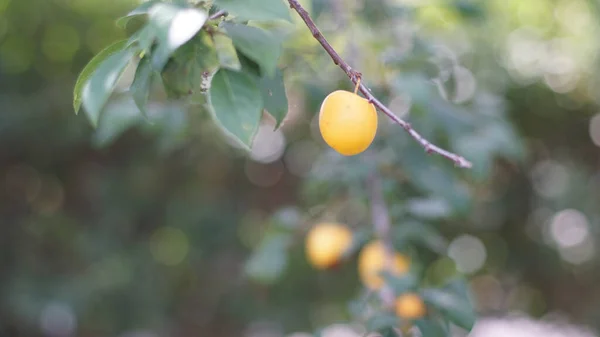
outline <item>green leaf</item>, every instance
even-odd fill
[[[206,44],[212,41],[205,39],[206,35],[201,33],[182,46],[174,53],[165,66],[161,73],[162,80],[166,91],[170,98],[178,98],[191,95],[200,92],[202,84],[204,72],[211,72],[219,65],[212,47]]]
[[[421,335],[425,337],[446,337],[450,335],[443,323],[437,320],[429,319],[419,319],[414,321],[414,323],[418,328],[421,332]]]
[[[92,143],[94,147],[99,148],[108,146],[116,140],[121,134],[141,121],[141,116],[139,111],[135,107],[131,100],[121,101],[123,100],[117,100],[114,102],[110,103],[105,112],[100,119],[97,127],[92,137]]]
[[[475,134],[466,134],[453,140],[454,145],[453,148],[471,161],[473,166],[469,173],[475,180],[480,182],[486,179],[492,171],[494,145],[489,142],[487,137]]]
[[[237,52],[237,55],[243,71],[250,75],[254,77],[258,80],[261,77],[260,68],[258,64],[250,59],[245,55],[241,52]]]
[[[199,9],[167,3],[159,3],[151,7],[149,12],[150,18],[150,24],[154,29],[159,42],[157,48],[153,51],[152,64],[155,69],[160,72],[173,52],[195,36],[202,27],[208,18],[207,13]]]
[[[141,59],[139,63],[132,83],[130,87],[130,91],[132,95],[134,101],[141,113],[145,116],[147,115],[146,111],[146,107],[149,96],[153,71],[150,61],[149,57],[147,55]]]
[[[263,107],[263,103],[261,95],[256,82],[252,77],[246,74],[222,68],[218,70],[212,79],[209,94],[213,112],[216,119],[224,129],[238,139],[245,147],[249,148],[258,129],[261,118]]]
[[[195,58],[198,65],[200,67],[205,71],[215,71],[219,67],[219,63],[218,56],[216,51],[216,47],[212,39],[208,33],[201,31],[199,35],[194,39],[194,46]]]
[[[278,69],[277,69],[274,77],[270,78],[271,77],[264,76],[259,80],[259,84],[265,108],[276,120],[276,124],[275,128],[277,129],[287,114],[288,110],[288,102],[284,84],[283,73]]]
[[[399,325],[399,321],[398,317],[392,314],[388,313],[378,313],[368,319],[366,323],[366,328],[368,332],[378,332],[388,328],[392,328]]]
[[[403,167],[413,186],[425,193],[435,195],[446,200],[452,207],[453,213],[466,212],[471,205],[471,192],[465,182],[460,180],[442,165],[447,165],[450,163],[445,163],[441,165],[432,165],[426,164],[433,159],[417,144],[413,142],[404,147],[403,154],[399,159]]]
[[[81,72],[78,77],[76,83],[74,87],[74,93],[73,104],[76,115],[78,113],[82,103],[82,92],[85,84],[92,75],[101,64],[109,57],[117,52],[121,51],[127,44],[127,40],[121,40],[112,44],[101,51],[91,59]]]
[[[379,273],[385,281],[385,283],[391,287],[397,295],[414,290],[417,285],[417,280],[415,276],[409,273],[399,276],[393,274],[388,271],[383,271]]]
[[[116,23],[118,27],[123,28],[125,28],[128,22],[133,18],[138,16],[147,14],[151,7],[160,2],[156,0],[151,0],[141,4],[136,8],[131,11],[126,15],[117,19]]]
[[[89,79],[85,84],[82,91],[82,103],[88,118],[93,126],[96,127],[102,110],[105,104],[113,92],[117,82],[134,55],[132,49],[123,49],[114,53],[104,60],[93,73]]]
[[[420,244],[435,252],[442,254],[445,254],[448,244],[447,239],[434,227],[425,223],[414,221],[406,221],[401,224],[394,226],[393,233],[395,242],[404,242],[409,241],[413,243]]]
[[[451,215],[452,211],[451,206],[445,199],[436,197],[429,197],[427,198],[415,198],[409,199],[406,203],[406,209],[413,215],[420,218],[429,219],[438,219],[447,217]]]
[[[462,297],[448,290],[432,289],[425,289],[420,292],[426,303],[438,309],[442,313],[451,321],[458,326],[470,331],[475,323],[476,317],[474,310],[468,298]]]
[[[137,44],[140,50],[145,52],[149,50],[156,38],[155,30],[151,25],[146,25],[134,33],[129,39],[126,46],[130,46],[134,44]]]
[[[216,5],[243,20],[255,20],[259,21],[270,20],[283,19],[291,22],[291,19],[288,7],[283,2],[283,0],[215,0]]]
[[[481,4],[476,4],[469,1],[462,0],[457,2],[455,6],[458,11],[463,17],[471,19],[481,19],[485,17],[486,11],[483,9]]]
[[[259,65],[262,73],[270,77],[275,75],[277,64],[282,52],[282,47],[281,40],[269,32],[259,28],[239,24],[225,23],[223,27],[232,39],[233,43],[237,49]]]
[[[394,328],[387,328],[380,331],[381,337],[399,337],[399,335]]]
[[[242,66],[239,59],[238,60],[238,55],[231,38],[225,35],[218,34],[214,36],[214,42],[217,55],[219,63],[222,67],[234,70],[241,70]]]
[[[270,284],[277,280],[287,266],[287,248],[291,240],[289,235],[282,234],[280,235],[274,235],[266,238],[252,255],[245,265],[245,271],[248,276],[255,280],[264,284]]]

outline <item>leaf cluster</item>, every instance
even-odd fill
[[[277,20],[290,20],[289,11],[280,0],[265,0],[243,1],[220,0],[211,5],[205,4],[194,5],[183,1],[147,1],[117,20],[118,25],[125,27],[133,21],[141,21],[142,25],[129,38],[115,42],[97,54],[82,70],[74,87],[73,104],[76,113],[83,108],[89,121],[96,128],[102,118],[109,118],[110,114],[105,113],[107,102],[121,87],[134,102],[140,114],[149,120],[148,106],[154,96],[163,93],[170,99],[185,100],[189,103],[200,102],[212,115],[216,124],[244,148],[250,148],[266,110],[275,120],[276,129],[287,115],[288,105],[284,82],[284,75],[278,64],[282,51],[283,37],[276,31],[259,27],[262,22]],[[227,11],[226,19],[221,15],[214,15],[220,11]]]

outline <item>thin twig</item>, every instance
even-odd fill
[[[361,92],[369,102],[408,132],[416,141],[420,143],[427,153],[434,153],[453,161],[459,167],[464,168],[468,168],[472,167],[472,163],[467,160],[463,157],[434,145],[412,128],[411,124],[398,117],[387,107],[376,98],[362,82],[359,86]],[[320,31],[306,10],[300,4],[297,0],[288,0],[291,8],[295,10],[305,23],[314,37],[321,45],[329,55],[335,64],[339,66],[347,75],[355,85],[361,76],[361,73],[352,69],[341,57],[329,43]]]
[[[224,10],[220,10],[209,16],[208,20],[214,20],[227,15],[228,13]]]
[[[369,195],[371,203],[371,216],[375,234],[384,247],[386,260],[386,270],[392,270],[394,250],[391,240],[391,223],[389,213],[384,199],[381,181],[377,171],[375,168],[373,172],[367,179],[367,186],[369,191]],[[380,291],[380,297],[386,306],[391,306],[394,301],[394,292],[388,285],[384,285]]]

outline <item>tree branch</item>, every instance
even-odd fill
[[[384,247],[385,251],[386,265],[385,270],[392,270],[394,250],[391,240],[391,223],[388,210],[384,199],[382,185],[376,168],[367,179],[367,184],[371,205],[371,216],[375,234]],[[380,297],[386,306],[390,306],[393,304],[395,296],[393,291],[388,285],[384,285],[380,290]]]
[[[214,20],[224,16],[227,16],[228,13],[224,10],[220,10],[214,13],[210,16],[209,16],[208,20]]]
[[[453,161],[458,167],[465,168],[471,168],[473,164],[461,156],[441,148],[433,144],[412,128],[411,124],[398,117],[387,107],[376,98],[362,82],[359,85],[359,89],[366,99],[374,105],[378,109],[399,125],[423,147],[427,153],[434,153]],[[361,73],[352,69],[341,57],[328,42],[317,27],[307,11],[303,8],[297,0],[288,0],[290,7],[296,11],[303,20],[315,39],[317,40],[329,55],[335,64],[339,66],[344,71],[355,85],[361,76]]]

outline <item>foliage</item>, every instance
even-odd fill
[[[322,50],[297,14],[282,0],[148,1],[133,9],[94,0],[60,5],[40,0],[37,7],[13,1],[0,11],[10,18],[0,50],[4,112],[0,126],[2,170],[6,182],[0,197],[2,254],[0,328],[28,335],[56,333],[51,317],[76,318],[77,335],[120,334],[138,329],[181,334],[240,335],[246,327],[277,329],[255,323],[260,319],[281,324],[283,332],[312,331],[315,335],[336,323],[358,323],[362,330],[393,336],[403,324],[376,294],[366,291],[356,275],[356,256],[368,241],[379,236],[371,218],[372,200],[364,181],[377,171],[392,225],[388,238],[396,249],[412,259],[409,275],[382,275],[396,295],[416,291],[430,308],[426,317],[411,322],[425,336],[446,336],[458,326],[469,331],[479,314],[514,309],[540,314],[560,309],[585,322],[596,325],[593,295],[597,290],[593,252],[598,215],[594,157],[598,149],[590,142],[588,117],[597,111],[595,84],[598,21],[594,3],[583,1],[435,1],[424,7],[400,1],[301,1],[337,51],[359,72],[372,93],[429,140],[474,162],[471,170],[458,169],[445,159],[427,154],[408,134],[381,114],[377,137],[366,153],[345,158],[323,144],[315,123],[321,101],[333,90],[355,88]],[[308,230],[321,221],[343,222],[353,230],[353,244],[336,270],[316,271],[307,264],[303,243]],[[553,237],[561,218],[575,219],[575,228],[589,228],[585,240],[571,245]],[[71,10],[84,18],[98,16],[98,24],[81,20],[66,28],[40,18],[53,17],[65,22],[76,20]],[[47,34],[33,33],[59,31],[77,53]],[[518,49],[551,50],[551,58]],[[85,112],[73,117],[67,93],[73,93],[73,109]],[[575,12],[587,20],[564,19]],[[507,297],[490,304],[485,298]],[[38,37],[45,54],[37,54]]]
[[[127,43],[120,43],[121,51],[117,52],[113,45],[94,58],[82,73],[79,81],[85,81],[81,96],[76,88],[74,104],[77,110],[81,99],[93,126],[98,123],[101,108],[127,64],[137,54],[138,65],[130,90],[141,113],[145,112],[149,88],[149,80],[152,72],[161,73],[166,91],[183,97],[193,95],[199,88],[192,84],[201,82],[201,76],[211,80],[207,86],[208,98],[205,107],[212,112],[215,122],[229,135],[250,150],[262,119],[262,111],[266,108],[276,119],[276,127],[284,120],[287,110],[283,103],[287,101],[283,78],[277,67],[281,55],[282,43],[279,32],[248,25],[245,21],[288,19],[288,11],[282,9],[280,0],[240,1],[216,1],[215,6],[156,2],[150,5],[144,3],[120,20],[147,13],[147,20]],[[339,171],[332,175],[309,180],[309,184],[319,183],[327,190],[334,186],[351,186],[366,180],[365,174],[383,164],[404,165],[412,179],[416,192],[412,197],[429,194],[441,197],[442,202],[449,204],[447,217],[466,212],[470,196],[453,173],[441,169],[444,163],[433,166],[426,163],[427,159],[400,161],[392,156],[375,160],[366,165],[358,162],[350,166],[335,164],[339,169],[358,172],[349,176]],[[450,112],[452,103],[447,101],[448,95],[455,95],[458,65],[454,65],[447,74],[447,79],[440,79],[442,98],[436,101],[443,115],[436,116],[440,121],[436,142],[442,136],[449,138],[449,145],[476,156],[479,176],[487,176],[485,160],[489,161],[499,155],[506,155],[511,159],[518,159],[514,152],[503,151],[502,145],[515,149],[515,138],[509,139],[510,129],[498,129],[498,134],[483,151],[475,152],[462,143],[473,143],[462,139],[481,132],[490,125],[485,116],[473,111],[461,121],[454,114],[467,114],[463,112]],[[441,316],[446,326],[449,321],[467,330],[471,329],[476,319],[469,299],[461,299],[461,294],[448,293],[442,289],[431,289],[421,295],[431,307],[428,318],[423,320],[421,328],[426,330],[429,318],[436,322]],[[268,236],[250,260],[248,267],[249,275],[258,281],[271,283],[284,271],[286,250],[289,245]],[[226,63],[214,64],[204,61],[204,54],[219,53],[215,48],[214,35],[225,35],[230,38],[234,49],[228,52],[235,54],[225,59]],[[414,93],[416,109],[420,103],[425,105],[424,110],[431,111],[431,98],[435,94]],[[383,152],[394,140],[392,135],[387,135],[369,150],[374,153]],[[340,189],[320,196],[309,196],[310,200],[325,204],[340,195]],[[388,324],[377,324],[376,331],[382,333],[398,325],[397,320],[390,320]],[[420,281],[409,286],[393,287],[397,292],[396,296],[419,287]],[[392,190],[399,190],[405,184],[390,180],[385,186]],[[380,303],[372,319],[386,313],[385,303]],[[146,29],[153,38],[149,43],[140,42],[140,37]],[[267,82],[271,88],[268,95],[263,95],[260,90],[262,82]],[[230,67],[229,58],[243,59],[239,67]],[[426,79],[413,78],[405,79],[406,75],[401,79],[410,85]],[[223,10],[230,11],[234,18],[222,20]],[[169,69],[164,66],[185,62],[186,66]],[[356,188],[352,193],[365,199],[365,193]],[[204,27],[210,39],[201,38],[200,31]],[[395,202],[402,204],[412,196],[406,196]],[[424,275],[413,275],[410,280],[421,280]],[[431,120],[432,116],[423,114],[422,120]],[[433,229],[427,236],[440,236]],[[182,88],[176,86],[183,82],[191,84]],[[456,199],[457,191],[462,191],[461,200]],[[209,19],[209,12],[218,13]],[[164,80],[167,73],[171,81]],[[395,284],[393,276],[388,282]],[[424,98],[419,103],[419,94]],[[334,164],[331,160],[324,165]]]

